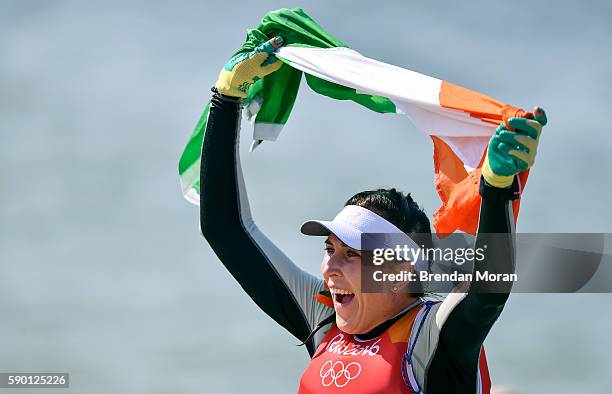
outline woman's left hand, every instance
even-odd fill
[[[508,120],[508,125],[516,131],[506,128],[504,123],[499,125],[491,139],[488,147],[487,154],[482,169],[482,177],[491,185],[500,188],[509,187],[512,183],[515,175],[528,169],[533,165],[542,128],[547,122],[547,118],[543,109],[536,107],[533,113],[535,119],[519,118],[512,118]]]

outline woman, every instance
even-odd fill
[[[302,342],[312,358],[301,379],[299,393],[314,393],[344,391],[354,393],[396,392],[401,393],[472,393],[489,391],[488,373],[482,347],[484,339],[503,308],[509,289],[501,293],[486,292],[481,284],[473,283],[467,292],[452,292],[440,304],[425,299],[421,295],[398,292],[368,293],[361,291],[361,233],[431,233],[429,220],[412,198],[393,189],[382,189],[358,193],[347,201],[343,210],[331,221],[308,221],[301,228],[303,234],[324,236],[325,252],[321,268],[323,280],[304,272],[259,231],[251,218],[239,162],[238,145],[241,101],[251,83],[281,67],[272,52],[283,43],[277,36],[249,53],[235,56],[224,67],[215,86],[202,148],[201,175],[201,231],[221,261],[260,308]],[[517,130],[513,132],[500,125],[492,138],[483,167],[480,192],[482,196],[477,244],[483,244],[484,233],[501,233],[509,236],[490,240],[488,255],[494,251],[496,258],[475,262],[475,270],[505,273],[513,270],[511,200],[518,197],[514,176],[532,165],[542,124],[546,119],[543,111],[536,109],[536,120],[511,118],[509,125]],[[312,298],[328,287],[333,299],[333,310]]]

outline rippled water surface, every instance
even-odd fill
[[[49,371],[70,372],[72,393],[187,393],[294,392],[307,359],[306,351],[248,300],[198,233],[198,209],[181,199],[176,168],[178,157],[207,99],[220,67],[267,10],[292,5],[275,1],[239,2],[155,2],[5,1],[0,4],[0,270],[0,372]],[[524,196],[518,230],[533,232],[612,232],[609,204],[612,137],[609,129],[612,65],[609,2],[519,2],[510,6],[483,1],[463,3],[393,1],[381,5],[315,1],[302,6],[330,32],[366,55],[476,89],[504,101],[529,108],[540,103],[549,113],[550,125],[545,129],[537,162]],[[334,102],[303,89],[282,137],[249,155],[250,128],[243,127],[243,164],[255,219],[263,230],[305,269],[317,273],[322,251],[321,240],[302,237],[297,228],[308,217],[332,217],[350,194],[369,188],[391,185],[411,192],[431,215],[440,203],[432,185],[432,143],[399,116],[371,114],[352,103]],[[494,383],[525,393],[609,393],[611,384],[609,353],[611,349],[609,295],[513,295],[486,342]]]

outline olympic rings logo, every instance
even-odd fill
[[[357,362],[352,362],[345,366],[342,361],[336,361],[328,360],[323,365],[320,371],[321,382],[324,387],[327,387],[333,384],[339,388],[346,386],[350,381],[358,377],[361,372],[361,365]]]

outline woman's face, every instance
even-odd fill
[[[348,334],[361,334],[366,333],[397,314],[412,298],[406,294],[398,294],[389,292],[371,293],[361,293],[361,252],[346,245],[332,233],[325,241],[325,253],[321,269],[325,281],[330,289],[336,314],[336,323],[339,329]]]

